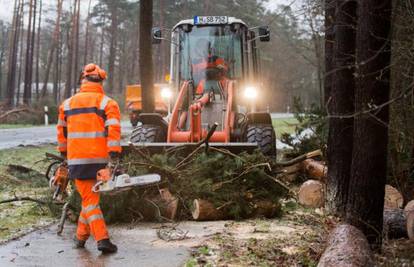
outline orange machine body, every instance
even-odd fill
[[[202,127],[201,115],[203,111],[203,106],[208,102],[207,95],[205,95],[189,107],[189,114],[190,126],[188,131],[183,131],[178,128],[178,123],[180,112],[183,108],[184,99],[188,94],[188,90],[191,90],[188,82],[184,82],[181,87],[171,115],[171,119],[168,128],[167,142],[175,143],[194,142],[199,142],[207,136],[208,130]],[[224,143],[229,143],[234,122],[233,100],[234,94],[234,81],[229,81],[226,85],[227,98],[226,102],[227,102],[225,117],[222,130],[218,130],[214,132],[209,141],[211,142]]]

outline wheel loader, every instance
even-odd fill
[[[250,28],[241,20],[233,17],[219,16],[196,16],[192,19],[182,20],[172,28],[170,36],[165,38],[161,28],[153,28],[153,45],[168,41],[171,45],[170,77],[168,85],[156,85],[156,113],[142,113],[140,107],[141,98],[139,85],[127,88],[127,103],[134,108],[129,111],[133,113],[132,124],[137,124],[130,137],[131,143],[135,146],[148,148],[152,152],[158,152],[178,145],[208,141],[209,146],[222,147],[236,153],[247,151],[252,151],[258,148],[266,155],[276,157],[276,138],[270,114],[265,112],[260,112],[260,107],[256,107],[255,102],[260,95],[260,81],[258,49],[256,45],[257,41],[266,42],[270,41],[270,32],[267,26]],[[136,95],[135,101],[131,101],[131,95]]]

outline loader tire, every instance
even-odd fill
[[[130,140],[132,143],[148,143],[161,142],[165,142],[165,135],[162,131],[160,127],[155,125],[140,125],[136,127],[132,131],[131,135]]]
[[[255,125],[249,125],[247,129],[247,141],[250,143],[257,143],[260,150],[264,155],[272,157],[276,157],[276,135],[274,129],[272,125],[264,125],[259,124]]]

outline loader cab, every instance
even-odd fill
[[[203,21],[204,18],[210,19],[212,17],[195,17],[194,19],[184,20],[178,23],[173,29],[171,39],[173,44],[171,47],[171,82],[178,91],[181,84],[186,81],[191,81],[195,91],[199,85],[207,80],[222,80],[227,79],[236,81],[239,83],[244,83],[253,78],[255,73],[258,69],[255,45],[255,41],[251,41],[254,37],[254,32],[250,31],[246,24],[241,20],[230,17],[214,17],[217,21],[212,22],[208,21]]]

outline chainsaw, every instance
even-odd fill
[[[49,184],[49,186],[53,191],[54,189],[53,200],[63,200],[67,195],[67,189],[69,181],[69,178],[68,167],[65,161],[58,166],[58,167],[55,172],[54,176],[50,179]]]
[[[161,178],[159,174],[149,174],[132,177],[124,172],[123,174],[118,162],[115,165],[109,163],[106,168],[102,169],[97,172],[97,183],[93,186],[92,191],[97,193],[98,192],[103,192],[101,193],[110,192],[125,191],[137,186],[144,186],[154,184],[160,182]]]

